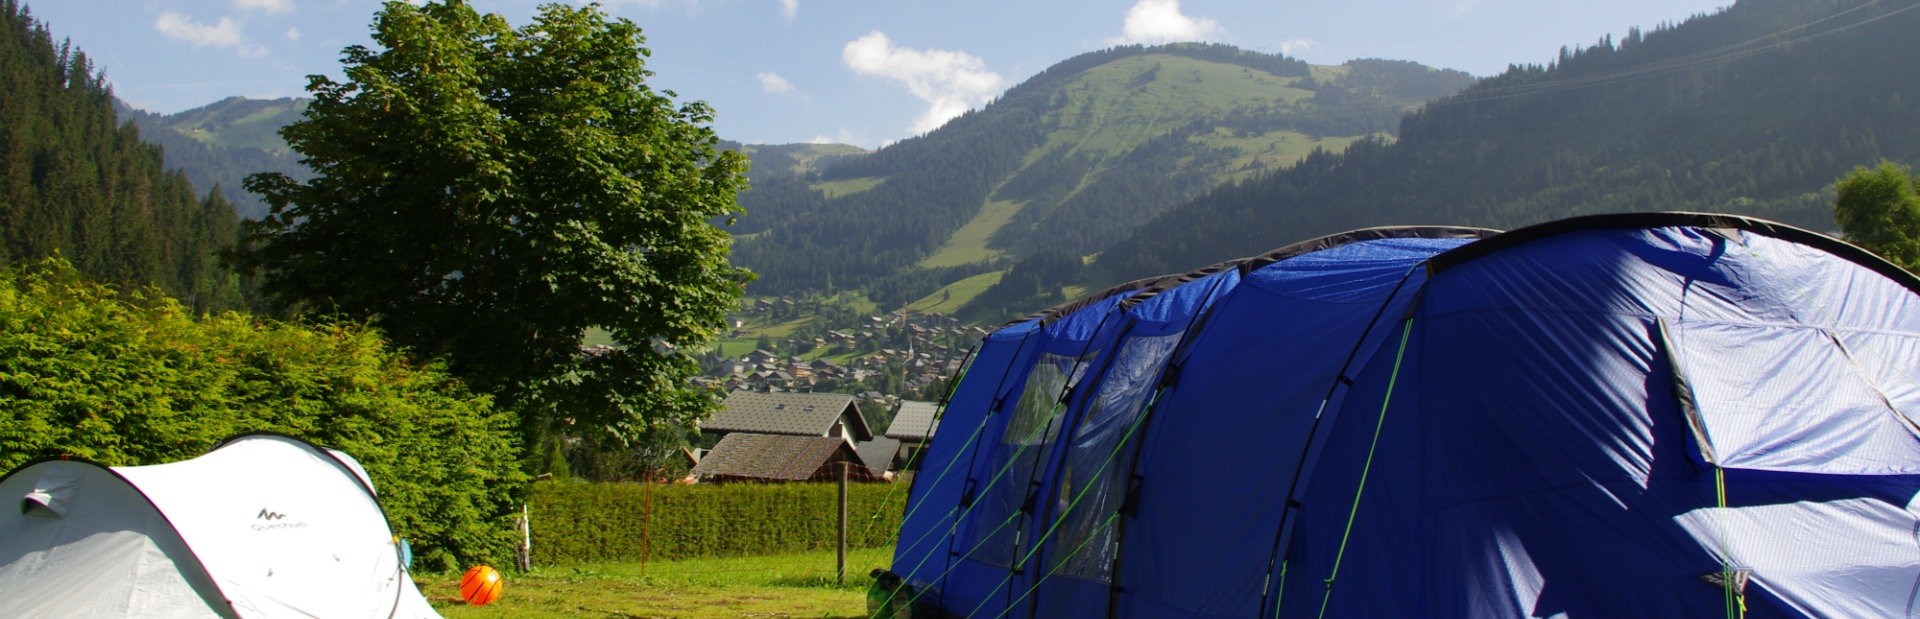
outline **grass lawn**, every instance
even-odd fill
[[[416,574],[423,593],[447,619],[480,618],[557,618],[580,617],[708,619],[752,617],[853,619],[866,617],[865,592],[871,581],[866,572],[891,563],[892,548],[849,550],[847,584],[835,584],[835,554],[832,550],[790,555],[636,563],[597,564],[572,567],[538,567],[530,574],[508,574],[501,600],[484,607],[467,606],[458,598],[458,574]]]

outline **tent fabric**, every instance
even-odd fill
[[[1732,216],[1673,213],[1578,218],[1500,234],[1380,231],[1319,239],[1165,285],[1144,285],[1009,326],[986,336],[948,404],[909,503],[893,565],[918,605],[932,613],[969,617],[1328,617],[1913,616],[1920,578],[1920,329],[1920,280],[1843,242],[1779,224]]]
[[[0,509],[0,592],[0,616],[117,617],[438,617],[406,574],[395,539],[364,470],[348,455],[279,435],[249,435],[232,440],[196,459],[160,465],[109,468],[82,461],[48,460],[23,465],[0,479],[0,497],[22,497],[16,509]]]

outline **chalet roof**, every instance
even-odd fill
[[[897,440],[885,437],[879,437],[872,440],[859,443],[855,446],[859,460],[876,474],[882,473],[891,468],[891,459],[898,453],[901,443]]]
[[[814,478],[835,454],[844,450],[845,459],[857,461],[858,457],[847,442],[839,438],[814,436],[790,436],[736,432],[725,436],[700,461],[690,472],[702,478],[721,476],[780,481],[799,481]]]
[[[741,391],[734,391],[725,401],[723,410],[701,425],[702,430],[714,432],[748,432],[818,437],[827,435],[835,423],[844,416],[848,419],[848,435],[856,441],[871,440],[873,435],[855,405],[853,396],[844,394]]]
[[[931,438],[937,430],[938,426],[935,416],[938,410],[937,404],[931,402],[915,401],[903,401],[884,436],[904,440],[925,441]]]

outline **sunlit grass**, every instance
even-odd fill
[[[1000,201],[989,201],[977,214],[958,230],[935,252],[919,262],[918,267],[929,268],[960,265],[983,261],[1000,256],[1002,252],[987,247],[989,239],[1005,225],[1025,206],[1026,202]]]
[[[836,198],[866,191],[878,186],[885,181],[886,177],[865,177],[861,178],[849,179],[812,183],[808,186],[814,189],[820,191],[828,198]]]
[[[999,281],[1005,275],[1005,271],[996,271],[962,279],[927,296],[906,305],[904,309],[909,312],[922,314],[929,313],[957,314],[960,308]]]
[[[458,599],[458,574],[415,575],[426,597],[448,619],[471,618],[653,617],[708,619],[748,617],[866,618],[865,592],[871,581],[867,571],[891,564],[892,548],[849,550],[846,583],[835,582],[835,554],[831,551],[752,557],[582,565],[575,567],[538,567],[529,574],[509,573],[501,600],[483,607],[468,606]]]

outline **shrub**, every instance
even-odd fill
[[[649,486],[639,483],[552,482],[536,484],[530,493],[533,561],[537,565],[564,565],[591,562],[641,560],[644,531],[647,560],[738,556],[831,549],[837,545],[837,487],[832,483],[753,484]],[[889,546],[897,535],[908,488],[903,484],[855,484],[849,487],[848,532],[851,549]]]
[[[251,431],[278,431],[353,454],[371,475],[396,533],[412,540],[420,568],[451,569],[471,562],[510,562],[515,537],[509,520],[515,503],[511,493],[524,484],[512,438],[516,420],[433,365],[418,365],[384,344],[377,332],[363,326],[285,324],[232,313],[197,318],[156,289],[121,295],[111,287],[85,281],[69,263],[53,259],[6,269],[0,285],[0,470],[10,470],[37,456],[67,454],[111,466],[154,464],[196,458],[225,438]]]

